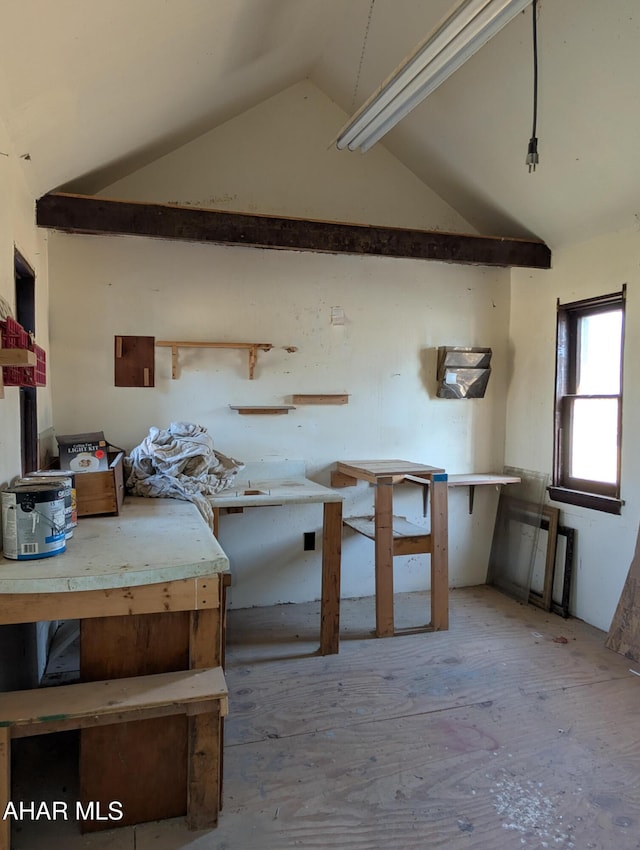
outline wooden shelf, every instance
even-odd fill
[[[253,380],[258,351],[270,351],[274,346],[270,343],[234,342],[183,341],[164,340],[155,342],[157,347],[170,347],[172,350],[172,379],[176,379],[178,375],[178,348],[203,348],[234,349],[247,350],[249,355],[249,379]]]
[[[0,348],[0,399],[5,398],[4,389],[4,384],[2,370],[3,367],[35,367],[37,364],[36,352],[26,349],[22,349]]]
[[[349,400],[349,394],[293,394],[292,399],[293,405],[341,405],[348,404]]]
[[[235,405],[228,405],[231,409],[236,411],[242,415],[277,415],[288,414],[289,410],[295,409],[295,407],[291,405],[265,406],[263,405],[243,406]]]
[[[432,550],[432,543],[431,534],[424,528],[408,521],[405,517],[393,515],[391,518],[392,522],[392,548],[393,556],[404,555],[430,554]],[[375,516],[345,518],[342,523],[358,533],[372,540],[376,540]]]
[[[521,479],[518,477],[497,473],[467,473],[463,474],[449,474],[447,482],[449,488],[465,486],[469,487],[469,514],[473,513],[475,486],[492,485],[499,486],[503,484],[516,483],[520,483]],[[408,475],[405,479],[408,482],[420,485],[424,488],[423,495],[424,511],[426,516],[426,507],[428,495],[428,482],[415,476]]]
[[[8,349],[0,349],[0,366],[32,367],[36,366],[36,355],[34,351],[23,349]]]

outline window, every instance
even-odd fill
[[[548,492],[554,500],[617,514],[621,512],[620,486],[622,403],[622,377],[624,330],[625,288],[620,292],[596,298],[562,305],[558,303],[557,324],[555,418],[553,483]]]

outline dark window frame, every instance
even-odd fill
[[[623,503],[621,496],[621,462],[624,348],[626,293],[626,284],[621,291],[602,296],[564,304],[557,303],[556,364],[554,424],[553,484],[548,488],[552,500],[620,515]],[[618,434],[616,482],[612,484],[575,478],[569,475],[569,459],[571,452],[571,417],[576,398],[616,398],[618,405]],[[600,313],[610,311],[612,307],[620,308],[622,312],[620,363],[620,390],[618,395],[596,396],[581,396],[577,394],[578,356],[578,328],[580,319]]]

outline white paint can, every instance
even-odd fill
[[[11,483],[14,485],[21,485],[33,483],[42,483],[45,481],[52,486],[60,486],[64,488],[65,511],[65,535],[67,540],[73,536],[73,530],[77,525],[77,508],[75,484],[75,474],[62,472],[53,470],[33,471],[21,478],[16,479]]]
[[[1,492],[3,545],[5,558],[27,560],[49,557],[64,552],[66,547],[64,486],[44,482],[13,486]]]

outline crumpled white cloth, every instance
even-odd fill
[[[244,463],[229,457],[215,450],[212,438],[203,426],[186,422],[172,422],[168,429],[150,428],[149,434],[124,460],[126,477],[125,486],[133,495],[161,498],[173,498],[194,502],[211,526],[213,522],[212,508],[205,497],[216,493],[230,486],[239,471],[244,467]]]

